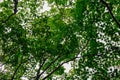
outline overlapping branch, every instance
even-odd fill
[[[62,65],[71,61],[73,61],[77,59],[78,58],[81,58],[77,56],[79,55],[79,50],[77,55],[76,53],[76,57],[74,57],[68,60],[63,62],[56,67],[55,69],[42,79],[43,80],[45,80],[46,79],[59,69]],[[81,51],[81,53],[84,52],[85,49],[89,43],[90,40],[87,41],[87,42],[83,47]]]
[[[64,64],[74,60],[78,58],[81,58],[79,57],[73,57],[75,58],[71,58],[70,60],[64,62],[59,65],[57,66],[59,67],[57,67],[50,73],[45,77],[41,80],[44,80],[54,73],[56,71]]]
[[[44,74],[46,70],[50,68],[52,64],[53,65],[61,56],[61,55],[62,54],[58,55],[56,59],[55,59],[45,68],[43,72],[42,72],[38,75],[39,77],[43,74]],[[37,79],[36,78],[36,80],[37,80]]]
[[[46,57],[45,60],[44,58],[40,65],[38,71],[37,69],[36,79],[34,80],[39,80],[40,76],[39,73],[40,75],[40,71],[43,66],[45,63],[47,59]]]

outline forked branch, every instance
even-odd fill
[[[41,72],[38,76],[40,77],[43,73],[44,74],[46,70],[50,68],[52,64],[53,65],[61,56],[61,54],[59,54],[56,59],[51,62],[44,70],[45,71]]]
[[[55,69],[42,79],[43,80],[45,80],[46,79],[59,69],[62,65],[71,61],[73,61],[78,58],[81,58],[79,57],[78,56],[79,53],[75,55],[77,56],[70,59],[67,61],[63,62],[56,67]],[[89,43],[90,39],[89,39],[83,48],[82,47],[81,53],[84,52],[85,49]]]

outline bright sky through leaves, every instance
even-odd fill
[[[21,79],[26,80],[24,79],[33,80],[54,80],[52,79],[59,80],[99,80],[97,79],[104,80],[119,80],[120,78],[120,47],[120,12],[120,0],[2,0],[0,2],[0,65],[2,65],[0,68],[0,80],[17,80]]]

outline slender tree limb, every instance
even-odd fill
[[[39,73],[40,75],[40,71],[42,67],[45,63],[47,59],[43,59],[43,61],[40,65],[38,70],[37,71],[36,77],[35,80],[39,80],[40,76]]]
[[[13,0],[14,4],[14,13],[13,13],[9,16],[8,17],[5,21],[2,22],[5,23],[12,17],[12,16],[16,14],[18,10],[17,11],[18,0]]]
[[[23,64],[27,62],[27,61],[31,59],[27,59],[26,61],[23,61],[23,55],[21,58],[21,61],[15,70],[11,78],[11,80],[14,80],[15,78],[15,74],[16,76],[17,72],[22,65]]]
[[[73,61],[78,58],[82,58],[80,57],[78,57],[79,53],[75,55],[77,56],[76,57],[74,57],[69,60],[62,63],[57,66],[59,67],[57,67],[50,73],[41,80],[44,80],[46,79],[50,76],[62,66],[62,65],[71,61]],[[90,38],[82,49],[81,53],[82,53],[89,43],[90,40]]]
[[[104,0],[100,0],[107,8],[111,16],[118,26],[120,29],[120,24],[115,17],[112,12],[112,11],[109,6]]]
[[[13,0],[14,2],[14,14],[16,14],[18,10],[17,11],[18,0]]]
[[[21,62],[15,70],[11,78],[11,80],[14,80],[14,78],[17,72],[22,64]]]
[[[54,73],[56,71],[64,64],[74,60],[78,58],[81,58],[79,57],[75,57],[71,59],[62,63],[57,67],[50,73],[45,77],[41,80],[44,80]]]
[[[39,74],[39,76],[40,76],[45,73],[45,71],[51,67],[51,65],[55,63],[61,56],[61,55],[62,54],[58,55],[58,57],[49,64],[42,73]]]

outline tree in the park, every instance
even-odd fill
[[[120,80],[120,0],[1,0],[0,5],[0,80],[21,80],[22,78],[26,78],[29,80],[87,80],[89,77],[93,80]],[[72,67],[68,74],[65,72],[66,68],[63,65],[67,63],[70,63]],[[50,10],[43,11],[43,6],[48,4]]]

